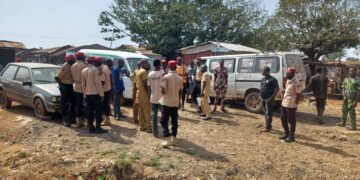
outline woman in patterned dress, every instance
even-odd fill
[[[220,60],[219,64],[221,65],[217,67],[216,67],[214,75],[215,76],[214,81],[214,90],[216,93],[216,97],[213,110],[212,111],[212,112],[216,112],[217,104],[218,106],[219,101],[221,101],[221,111],[225,112],[224,105],[224,101],[227,90],[228,84],[228,71],[226,67],[224,67],[224,60]]]

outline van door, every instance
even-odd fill
[[[301,83],[304,88],[306,87],[306,73],[303,62],[301,58],[301,55],[295,54],[284,54],[285,58],[286,68],[288,67],[292,67],[296,68],[297,71],[295,76],[300,83]],[[286,72],[286,71],[287,70],[283,71]]]
[[[227,91],[226,98],[232,98],[236,97],[235,82],[235,72],[234,74],[235,66],[235,58],[226,58],[228,59],[223,59],[224,61],[224,68],[225,66],[228,70],[228,87]],[[214,75],[216,67],[220,65],[219,64],[220,59],[209,59],[209,67],[208,69],[211,76],[211,96],[214,97],[215,97],[214,84],[214,80],[215,76]]]
[[[251,88],[255,88],[259,89],[258,85],[261,81],[262,80],[258,78],[254,78],[255,74],[256,57],[244,57],[238,59],[238,62],[236,74],[236,96],[241,99],[245,99],[245,94],[247,89]]]

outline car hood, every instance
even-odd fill
[[[60,91],[58,87],[58,84],[57,83],[54,83],[50,84],[40,84],[34,85],[38,88],[49,93],[50,94],[54,96],[60,96]]]

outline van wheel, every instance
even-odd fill
[[[251,112],[257,113],[261,113],[263,108],[262,107],[260,93],[258,92],[252,92],[248,94],[245,99],[245,105],[247,110]]]
[[[11,108],[12,101],[10,100],[8,100],[10,99],[6,97],[4,90],[0,90],[0,105],[2,109],[7,109]]]
[[[36,117],[40,119],[46,119],[46,117],[48,114],[46,111],[43,101],[39,98],[37,98],[36,100],[35,98],[34,105],[34,112]]]

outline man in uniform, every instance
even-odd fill
[[[296,119],[296,111],[298,104],[301,91],[302,92],[303,88],[301,84],[295,77],[296,69],[290,66],[287,70],[287,76],[286,74],[287,79],[285,91],[284,96],[282,101],[281,116],[281,120],[285,135],[279,138],[285,140],[285,142],[293,142],[295,141]],[[289,123],[290,125],[290,130],[289,127]]]
[[[102,114],[101,104],[104,97],[104,93],[102,84],[100,78],[99,67],[101,66],[102,62],[101,63],[101,58],[91,58],[93,59],[88,59],[88,62],[89,66],[82,71],[82,85],[86,102],[87,108],[87,116],[89,132],[92,133],[105,133],[108,131],[106,130],[101,128]],[[96,122],[96,128],[94,125],[94,116],[95,114]]]
[[[137,64],[137,68],[133,73],[131,79],[132,77],[133,87],[132,95],[133,103],[133,114],[134,122],[135,124],[139,124],[139,120],[138,105],[136,101],[137,96],[136,77],[137,72],[140,70],[140,63]]]
[[[181,97],[183,81],[182,77],[176,74],[177,65],[176,61],[169,61],[169,65],[170,69],[169,73],[164,76],[161,85],[161,92],[163,95],[160,100],[160,104],[161,104],[163,109],[162,114],[161,124],[163,129],[163,136],[168,140],[162,144],[163,147],[167,147],[175,145],[175,139],[177,135],[178,123],[178,115],[179,97]],[[168,122],[171,116],[172,132],[169,131]]]
[[[148,76],[148,82],[150,94],[151,94],[150,99],[151,107],[152,111],[151,115],[152,119],[153,133],[156,138],[158,134],[158,119],[157,121],[158,116],[158,112],[161,108],[159,101],[162,95],[161,92],[161,81],[163,76],[163,72],[161,69],[161,62],[159,59],[155,59],[153,62],[154,71],[150,72]]]
[[[183,62],[182,58],[180,57],[181,56],[177,57],[177,64],[176,73],[183,78],[183,90],[180,103],[179,104],[180,109],[181,107],[181,111],[184,111],[184,107],[186,95],[189,87],[189,82],[188,84],[187,77],[188,71],[186,66]]]
[[[102,64],[100,67],[102,74],[101,72],[100,78],[103,83],[104,97],[102,105],[102,109],[105,116],[104,126],[109,126],[110,124],[110,101],[111,97],[112,81],[112,72],[107,65]],[[103,62],[103,59],[100,57],[96,57],[95,61],[99,61]]]
[[[359,80],[356,79],[356,69],[352,67],[352,68],[349,69],[349,76],[344,79],[343,82],[342,89],[343,87],[343,93],[344,101],[342,109],[342,122],[337,125],[345,128],[348,115],[349,114],[350,115],[351,123],[351,128],[348,130],[355,130],[357,129],[356,124],[356,113],[355,109],[357,106],[357,101],[359,97],[360,84]]]
[[[58,83],[61,95],[61,109],[63,116],[63,123],[64,125],[69,127],[70,126],[72,121],[73,121],[74,114],[76,101],[75,94],[73,88],[73,82],[74,84],[73,77],[71,71],[71,67],[75,62],[75,58],[73,55],[69,55],[64,58],[66,62],[62,65],[55,78],[56,82]]]
[[[322,68],[317,68],[316,71],[317,73],[313,76],[310,78],[308,86],[304,89],[308,89],[311,88],[312,92],[313,92],[316,99],[316,108],[318,117],[315,119],[317,120],[319,124],[323,124],[322,117],[325,110],[327,95],[328,79],[322,72]]]
[[[142,60],[140,63],[141,68],[140,69],[136,74],[136,85],[137,91],[136,96],[136,100],[135,100],[138,105],[139,117],[140,131],[145,131],[149,133],[152,133],[152,128],[150,119],[151,115],[150,104],[150,96],[148,88],[148,72],[147,72],[150,68],[149,64],[146,60]]]
[[[82,52],[78,52],[75,54],[76,60],[77,60],[75,64],[71,66],[71,72],[74,82],[74,89],[76,100],[76,127],[83,127],[85,122],[83,118],[84,118],[84,109],[83,104],[84,98],[83,100],[84,94],[83,96],[82,79],[82,70],[86,68],[87,66],[87,64],[85,62],[85,56]]]
[[[265,112],[265,128],[260,132],[270,132],[272,128],[273,107],[275,97],[279,91],[279,87],[278,82],[274,77],[270,75],[270,71],[271,71],[270,67],[267,66],[263,68],[262,74],[264,77],[261,81],[260,90],[260,94],[262,102],[263,107]]]
[[[207,71],[207,67],[208,66],[204,65],[201,67],[201,71],[203,74],[201,81],[201,105],[203,114],[199,116],[204,118],[203,119],[203,120],[207,120],[211,119],[210,114],[210,107],[208,101],[210,94],[210,83],[211,85],[210,75]]]

